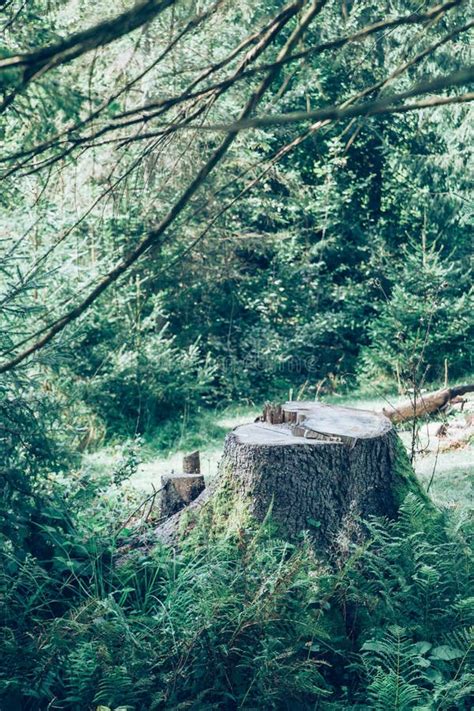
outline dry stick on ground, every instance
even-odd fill
[[[99,283],[80,304],[63,316],[39,340],[12,359],[0,365],[0,373],[9,371],[48,343],[71,322],[80,317],[96,299],[152,246],[160,245],[165,232],[187,205],[191,198],[226,153],[239,133],[230,131],[181,196],[158,226],[141,240],[137,247],[122,259]],[[297,0],[280,13],[280,18],[251,51],[247,61],[252,61],[276,38],[292,17],[300,11],[304,4],[303,0]],[[278,59],[282,59],[289,55],[311,22],[324,6],[326,0],[313,0],[308,10],[302,18],[298,27],[294,30],[278,55]],[[278,73],[278,67],[269,72],[254,92],[241,113],[240,120],[245,120],[255,109]]]
[[[450,403],[453,399],[474,391],[474,383],[471,383],[442,389],[431,393],[423,394],[419,399],[407,401],[397,406],[392,406],[383,408],[383,414],[389,418],[392,422],[397,423],[403,422],[414,418],[433,413],[441,409]]]

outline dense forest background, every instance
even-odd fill
[[[472,130],[467,106],[447,106],[409,114],[354,119],[319,127],[298,143],[307,127],[264,128],[241,134],[218,169],[163,241],[92,304],[89,310],[29,363],[29,374],[35,373],[77,409],[97,415],[109,430],[141,431],[170,416],[228,400],[254,401],[306,385],[307,395],[319,389],[411,379],[421,357],[416,378],[434,382],[444,376],[445,362],[453,379],[469,370],[467,289],[471,248],[469,200]],[[182,93],[197,70],[220,62],[279,6],[195,7],[211,16],[173,46],[155,67],[160,52],[184,29],[193,8],[185,3],[135,33],[51,73],[20,94],[2,120],[3,155],[2,220],[2,349],[10,355],[17,344],[59,317],[164,215],[202,157],[216,145],[216,135],[198,130],[159,132],[159,116],[140,122],[133,109]],[[398,91],[438,69],[457,70],[469,57],[468,37],[459,32],[448,42],[445,37],[467,22],[462,6],[426,27],[388,29],[366,42],[351,42],[334,55],[308,56],[283,69],[264,101],[265,111],[287,112],[345,101],[361,91],[372,98],[396,81]],[[28,3],[14,22],[14,8],[5,11],[5,53],[53,42],[88,21],[103,19],[103,10],[84,4]],[[377,5],[337,2],[327,7],[304,38],[304,46],[354,33],[376,17]],[[196,108],[209,124],[236,116],[249,91],[250,78],[231,87],[218,102],[212,95]],[[391,6],[390,13],[403,14],[417,9],[411,2]]]
[[[177,563],[163,550],[131,570],[110,565],[122,529],[115,524],[118,511],[132,513],[137,501],[105,493],[104,477],[92,478],[81,463],[82,453],[116,441],[128,442],[111,484],[118,486],[136,466],[136,438],[164,432],[169,446],[202,416],[231,404],[251,405],[289,397],[310,399],[357,390],[375,395],[418,391],[443,382],[466,381],[472,371],[471,261],[472,253],[472,110],[463,93],[473,78],[466,74],[472,52],[472,7],[462,0],[437,6],[411,0],[312,2],[191,1],[100,4],[85,0],[6,0],[0,3],[0,397],[3,662],[0,708],[176,708],[467,709],[473,681],[464,676],[464,631],[453,641],[440,638],[443,632],[464,630],[469,605],[465,539],[449,537],[441,523],[426,520],[412,501],[389,534],[379,522],[370,524],[384,552],[367,551],[363,568],[327,575],[317,591],[312,582],[313,552],[291,552],[267,530],[249,533],[266,542],[251,561],[225,537],[205,553],[198,573],[191,549]],[[235,640],[224,626],[242,625],[240,602],[255,595],[251,614],[269,626],[259,641],[242,636],[241,672],[228,681]],[[372,619],[363,633],[340,628],[322,612],[346,604]],[[272,588],[282,627],[259,596],[257,581],[278,568],[283,583]],[[295,627],[311,628],[313,607],[322,623],[302,666]],[[408,671],[391,677],[394,648],[403,648]],[[424,616],[413,633],[417,584],[424,595]],[[250,101],[249,116],[263,119],[252,126],[234,124]],[[169,593],[166,622],[151,600]],[[203,627],[195,620],[214,618],[219,609],[223,627]],[[234,575],[236,567],[247,565],[252,583]],[[231,139],[207,173],[204,168],[230,135]],[[221,670],[211,685],[206,663]],[[341,115],[317,115],[324,107],[335,107]],[[421,105],[401,109],[405,95]],[[250,672],[255,657],[266,672]],[[457,575],[450,562],[456,554],[461,562]],[[163,634],[158,652],[151,638]],[[196,609],[201,595],[209,607]]]

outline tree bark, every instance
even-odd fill
[[[341,538],[349,536],[358,526],[359,519],[373,515],[394,517],[402,500],[409,491],[424,496],[412,470],[405,451],[389,419],[377,413],[314,403],[294,402],[282,406],[283,422],[276,424],[261,421],[238,427],[227,435],[217,480],[213,491],[207,490],[185,510],[177,514],[156,530],[158,536],[164,543],[174,543],[183,533],[182,514],[187,511],[197,515],[204,502],[211,500],[220,492],[232,503],[238,501],[256,520],[261,521],[269,514],[289,540],[297,538],[306,530],[317,546],[326,550],[336,547]]]
[[[250,513],[258,520],[263,520],[270,509],[272,517],[290,538],[294,538],[306,529],[318,545],[326,549],[331,548],[339,536],[352,527],[357,519],[373,515],[395,516],[399,505],[402,485],[396,463],[402,453],[397,445],[397,437],[389,420],[373,413],[312,403],[287,403],[283,408],[286,424],[270,427],[265,423],[240,426],[227,436],[221,465],[222,475],[230,478],[237,495],[247,502]]]

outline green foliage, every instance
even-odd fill
[[[43,708],[54,697],[57,708],[87,708],[92,705],[137,708],[261,708],[270,709],[319,707],[323,709],[430,709],[434,698],[439,709],[468,709],[472,685],[469,660],[472,653],[472,566],[468,545],[470,532],[467,522],[426,518],[423,504],[412,496],[403,505],[399,521],[369,521],[370,539],[362,548],[355,547],[337,571],[323,566],[305,539],[297,546],[280,539],[270,519],[257,527],[244,511],[229,518],[229,502],[224,500],[205,515],[178,554],[161,547],[144,556],[140,552],[121,560],[111,547],[87,545],[90,554],[80,560],[71,550],[67,575],[55,559],[49,568],[31,558],[16,562],[17,570],[2,566],[2,636],[4,652],[0,669],[0,690],[7,706],[20,698],[27,709]],[[76,532],[76,548],[82,536]]]
[[[159,306],[154,308],[143,318],[140,309],[138,313],[126,298],[121,305],[125,310],[130,305],[125,334],[123,316],[117,312],[105,324],[99,313],[83,335],[79,356],[71,366],[75,376],[71,386],[76,396],[97,414],[112,432],[133,433],[153,430],[156,424],[170,419],[174,421],[200,404],[210,402],[216,367],[210,355],[203,356],[198,340],[186,348],[179,348],[176,343],[176,336],[170,335],[167,323],[163,321]]]
[[[306,394],[354,384],[355,379],[410,377],[421,356],[420,374],[435,382],[447,360],[450,376],[460,379],[471,365],[468,353],[468,298],[470,241],[469,156],[472,130],[467,107],[459,105],[402,116],[362,118],[319,129],[275,163],[272,155],[296,136],[287,128],[246,132],[233,147],[219,173],[208,178],[205,200],[165,236],[163,244],[89,310],[84,320],[68,327],[66,339],[36,356],[52,370],[67,399],[81,400],[104,420],[108,434],[151,430],[175,409],[181,414],[203,403],[281,397],[290,388],[306,387]],[[10,237],[0,244],[3,275],[1,324],[7,349],[61,314],[153,226],[172,204],[210,144],[198,133],[191,143],[179,131],[168,149],[149,142],[114,147],[107,139],[90,152],[66,154],[51,177],[40,169],[3,179],[1,229]],[[113,96],[126,80],[136,79],[156,47],[166,46],[168,24],[156,21],[137,45],[127,36],[96,55],[89,74],[73,63],[45,75],[17,97],[19,111],[2,114],[0,137],[8,154],[47,141],[105,103],[108,121],[140,95],[150,100],[178,93],[186,87],[188,60],[193,48],[207,46],[211,63],[220,59],[277,6],[246,2],[226,8],[228,20],[200,30],[130,89]],[[307,57],[304,71],[286,66],[268,94],[269,105],[286,112],[343,100],[387,76],[405,62],[413,41],[416,52],[462,22],[466,12],[462,6],[430,28],[430,38],[402,27],[342,50],[328,62],[326,55]],[[60,34],[101,18],[103,10],[86,1],[72,7],[29,1],[5,35],[5,53],[54,41]],[[353,32],[380,14],[377,2],[328,4],[308,33],[308,43]],[[409,87],[415,79],[448,67],[456,70],[469,48],[461,34],[453,55],[449,43],[399,77],[393,88]],[[236,115],[249,90],[241,83],[208,110],[210,122]],[[412,2],[396,1],[390,11],[402,14],[413,11]],[[56,149],[41,155],[40,165],[56,167]],[[230,208],[213,222],[213,206]],[[16,14],[14,2],[5,9],[7,23]],[[177,8],[176,21],[186,14],[186,4]],[[81,129],[70,133],[79,140]],[[32,208],[32,194],[40,196]]]
[[[72,466],[75,458],[58,429],[60,418],[58,410],[59,404],[52,394],[41,387],[38,374],[30,380],[20,376],[4,378],[0,385],[0,545],[5,545],[10,573],[16,570],[16,555],[22,560],[32,556],[41,560],[49,557],[56,547],[55,536],[61,536],[70,528],[71,520],[59,493],[51,487],[47,477],[48,473],[59,471],[61,467]]]
[[[460,377],[472,367],[469,344],[472,339],[472,321],[469,317],[469,278],[457,266],[441,255],[434,245],[428,249],[419,243],[412,243],[406,248],[403,266],[392,286],[390,296],[387,301],[379,303],[377,316],[371,322],[369,330],[370,344],[363,353],[361,371],[368,376],[387,375],[417,382],[424,371],[439,377],[446,361],[452,377]]]
[[[130,535],[127,518],[138,504],[125,485],[138,466],[142,441],[169,448],[177,441],[196,447],[221,431],[202,409],[235,400],[246,403],[287,395],[289,387],[305,396],[369,380],[435,380],[447,362],[450,377],[462,378],[471,365],[469,357],[470,157],[472,130],[466,105],[387,117],[363,117],[321,128],[276,162],[273,155],[296,137],[288,128],[243,132],[186,213],[141,260],[54,341],[0,381],[0,703],[2,709],[200,709],[443,710],[468,709],[473,690],[471,664],[473,612],[470,523],[434,511],[413,486],[397,521],[369,521],[370,542],[340,558],[338,570],[325,568],[305,539],[297,547],[282,540],[269,519],[261,528],[239,510],[229,522],[225,499],[201,518],[181,552],[159,548],[125,559],[120,548]],[[39,75],[26,87],[22,70],[1,73],[2,100],[18,90],[13,105],[1,113],[0,346],[2,362],[31,343],[87,293],[163,218],[217,141],[210,132],[178,131],[145,139],[135,125],[100,134],[124,109],[178,94],[189,86],[196,64],[215,66],[267,17],[282,9],[280,1],[225,3],[157,65],[149,64],[196,10],[208,9],[209,3],[178,3],[141,31]],[[411,56],[465,20],[465,4],[425,28],[399,28],[348,46],[335,55],[308,56],[302,64],[286,65],[270,88],[266,110],[291,111],[341,102],[387,77]],[[123,9],[90,2],[0,2],[1,58],[50,44]],[[380,3],[328,3],[305,37],[305,48],[350,33],[381,17]],[[454,54],[448,44],[398,78],[389,90],[407,88],[424,75],[458,69],[470,45],[459,35]],[[202,106],[206,121],[220,123],[238,115],[251,90],[252,77]],[[80,464],[78,452],[121,434],[129,438],[116,468]],[[412,0],[394,0],[389,12],[403,14],[416,11]],[[163,126],[148,118],[145,134]],[[224,78],[240,58],[213,77]],[[274,47],[258,61],[274,60]],[[410,473],[400,457],[400,473]],[[193,111],[187,102],[176,110]]]

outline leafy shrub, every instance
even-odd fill
[[[40,375],[33,371],[33,375],[4,376],[0,383],[0,537],[10,552],[23,558],[30,555],[41,558],[54,548],[52,532],[56,530],[64,532],[70,525],[70,520],[59,493],[50,487],[47,474],[72,465],[75,458],[62,437],[59,403],[51,392],[39,386]]]
[[[139,336],[114,332],[115,348],[94,368],[104,349],[111,344],[103,341],[104,334],[99,326],[94,336],[97,346],[89,343],[92,353],[83,348],[82,362],[74,366],[76,370],[80,369],[81,380],[72,386],[78,396],[101,417],[111,432],[142,432],[153,428],[157,423],[169,419],[174,419],[187,410],[210,399],[216,367],[209,356],[204,357],[197,342],[187,348],[178,348],[175,344],[176,337],[167,335],[167,325],[157,330],[150,320],[145,321]]]

